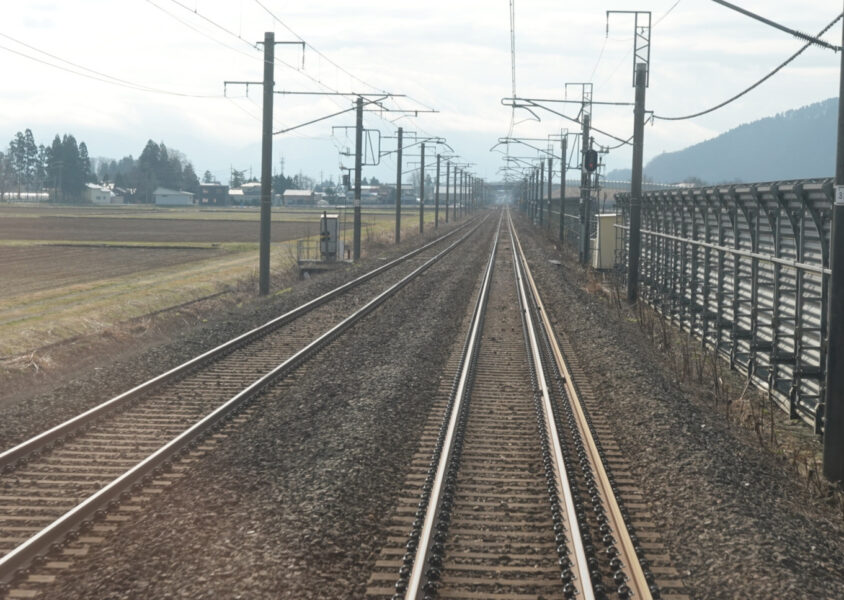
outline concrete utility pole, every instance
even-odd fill
[[[545,172],[545,161],[540,158],[540,172],[538,186],[538,223],[541,229],[543,225],[543,218],[544,210],[543,212],[544,198]]]
[[[419,232],[421,235],[424,231],[424,216],[425,194],[425,143],[421,142],[421,155],[420,178],[420,195],[419,218]]]
[[[458,218],[459,191],[458,182],[458,170],[459,169],[455,168],[454,173],[454,187],[453,210],[453,220],[456,222]]]
[[[590,174],[586,169],[586,154],[589,149],[590,137],[591,118],[589,114],[584,114],[582,126],[581,178],[581,187],[580,191],[581,205],[581,229],[580,252],[580,262],[585,265],[588,261],[589,255],[589,231],[591,211],[591,205]]]
[[[836,166],[835,181],[835,195],[832,211],[832,219],[830,239],[830,269],[827,332],[827,345],[824,416],[823,467],[824,476],[833,481],[844,481],[844,52],[841,52]],[[844,29],[842,29],[842,45],[844,45]]]
[[[271,212],[272,190],[272,137],[274,82],[274,53],[275,41],[273,32],[265,32],[264,45],[263,107],[262,130],[262,163],[261,186],[260,233],[259,246],[259,295],[265,295],[269,294],[270,264]]]
[[[446,186],[445,199],[445,223],[447,224],[449,221],[449,213],[450,175],[450,162],[446,160],[446,181],[445,188]]]
[[[455,219],[463,216],[462,202],[463,188],[462,190],[463,170],[459,168],[459,177],[457,172],[455,175],[455,184],[456,188],[455,193]]]
[[[560,210],[559,233],[559,239],[562,244],[565,240],[565,204],[566,182],[567,150],[567,136],[561,133],[561,175],[560,198]]]
[[[398,132],[397,159],[396,192],[396,200],[395,207],[396,211],[395,218],[395,243],[399,245],[401,236],[401,204],[402,168],[402,155],[403,133],[403,128],[399,127]]]
[[[528,215],[531,222],[533,222],[535,218],[535,169],[531,168],[529,179],[528,196]]]
[[[553,175],[552,177],[553,169],[553,159],[550,155],[547,159],[548,164],[547,193],[547,211],[548,215],[547,224],[549,230],[551,225],[552,205],[552,187]]]
[[[440,184],[440,169],[441,155],[437,154],[436,172],[435,195],[435,215],[434,228],[437,229],[439,220],[439,206]]]
[[[362,165],[362,146],[363,124],[363,101],[362,97],[358,97],[356,103],[355,171],[353,237],[353,261],[359,261],[361,252],[361,187]]]
[[[641,240],[641,218],[644,122],[645,110],[645,94],[647,75],[647,65],[639,62],[636,66],[634,121],[633,155],[632,164],[630,204],[629,245],[627,283],[627,300],[631,303],[636,302],[638,297],[639,271]]]

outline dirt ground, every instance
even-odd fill
[[[3,216],[0,220],[0,240],[39,240],[109,242],[139,242],[160,243],[164,242],[247,243],[257,243],[260,225],[258,221],[150,218],[89,217],[81,216],[67,217],[46,215],[37,217],[15,217]],[[317,234],[318,224],[316,217],[312,223],[302,222],[272,222],[271,238],[275,243]]]
[[[3,283],[0,287],[0,298],[131,274],[154,268],[170,266],[218,256],[223,250],[211,248],[188,248],[182,249],[146,247],[131,248],[127,247],[101,247],[79,246],[37,245],[33,246],[0,246],[0,271]]]

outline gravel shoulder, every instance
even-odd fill
[[[361,598],[378,549],[385,543],[387,518],[403,482],[451,347],[485,260],[493,219],[489,220],[481,237],[478,233],[362,322],[319,354],[288,383],[282,383],[267,392],[253,405],[250,419],[227,430],[228,439],[191,466],[183,477],[147,504],[141,515],[60,574],[55,584],[44,589],[44,598]],[[198,350],[183,341],[165,350],[195,354]]]
[[[670,554],[695,598],[764,598],[791,599],[844,597],[844,537],[840,509],[811,492],[805,480],[789,462],[760,445],[755,432],[731,422],[713,407],[710,388],[681,382],[666,361],[637,326],[634,314],[616,310],[606,299],[589,291],[590,282],[574,256],[564,254],[560,265],[548,261],[562,259],[557,244],[520,219],[518,230],[548,311],[560,332],[569,338],[615,432],[617,441],[630,460],[631,470],[649,501]]]

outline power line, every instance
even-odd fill
[[[810,46],[814,44],[814,41],[810,41],[805,44],[795,53],[762,78],[744,90],[721,103],[708,109],[689,115],[674,117],[667,117],[654,114],[653,119],[677,121],[695,118],[715,111],[729,104],[748,93],[766,81],[794,60]],[[816,37],[821,36],[840,20],[844,14],[843,12],[819,32]]]
[[[655,27],[671,13],[681,1],[682,0],[676,0],[674,4],[660,17],[654,22],[652,27]]]
[[[386,91],[363,80],[341,66],[303,38],[268,8],[264,3],[259,0],[254,0],[256,4],[266,12],[272,19],[278,23],[320,57],[351,78],[379,93]],[[409,96],[407,97],[428,109],[433,108],[416,99]],[[321,83],[316,79],[313,80]]]
[[[224,47],[252,59],[263,60],[257,55],[251,54],[228,44],[199,29],[151,0],[145,0],[151,5],[186,27]]]
[[[221,98],[221,95],[205,95],[177,92],[144,85],[110,75],[84,66],[52,54],[16,39],[6,34],[0,33],[0,36],[39,53],[71,66],[70,68],[25,53],[6,46],[0,45],[0,49],[51,67],[86,78],[121,87],[151,93],[156,93],[181,97],[198,98]]]
[[[816,44],[838,52],[841,48],[831,44],[817,38],[820,36],[813,37],[797,30],[792,29],[775,22],[724,0],[712,0],[715,2],[752,18],[770,26],[790,34],[796,37],[807,41],[812,44]]]

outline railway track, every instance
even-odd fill
[[[368,598],[497,598],[517,600],[531,598],[657,598],[660,593],[637,536],[632,531],[630,515],[619,500],[614,479],[588,413],[581,402],[542,305],[508,214],[493,247],[475,310],[468,324],[464,348],[451,365],[451,385],[438,401],[443,417],[431,419],[390,529],[392,533],[368,582]]]
[[[48,552],[55,554],[81,536],[90,536],[96,524],[185,453],[190,451],[226,420],[245,408],[257,393],[280,380],[475,233],[482,224],[471,223],[374,270],[196,358],[0,454],[0,593],[28,579],[31,565],[41,563]]]

